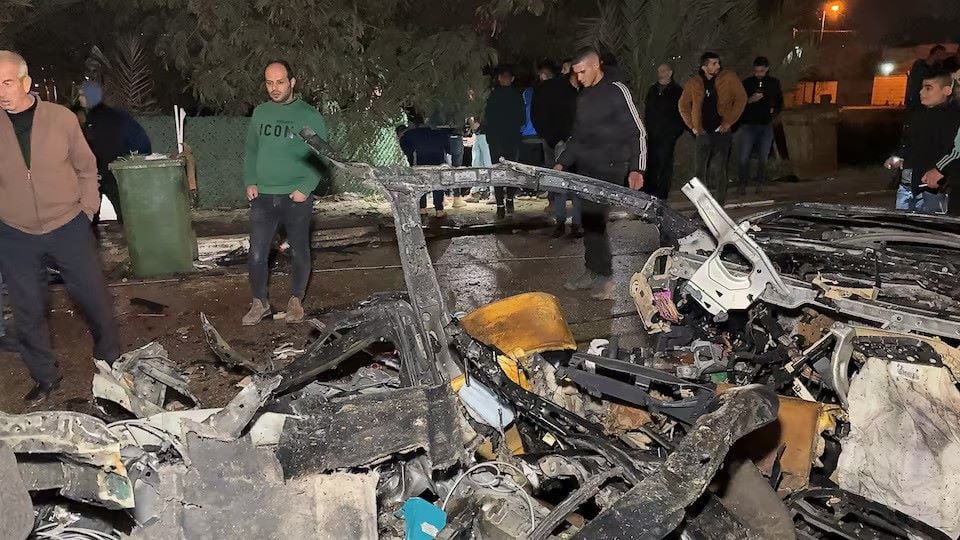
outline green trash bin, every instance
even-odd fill
[[[149,160],[135,156],[115,161],[108,166],[117,179],[124,222],[124,229],[134,274],[138,277],[147,277],[192,271],[197,249],[197,244],[190,217],[189,193],[183,159],[169,159]]]

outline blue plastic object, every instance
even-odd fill
[[[418,497],[413,497],[405,502],[401,509],[395,514],[406,520],[405,535],[406,540],[430,540],[436,538],[440,531],[447,525],[447,515],[443,510],[423,499]]]

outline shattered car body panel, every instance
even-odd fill
[[[750,223],[735,224],[712,197],[704,185],[695,178],[681,188],[696,206],[703,221],[716,239],[717,247],[694,272],[687,284],[691,295],[713,315],[724,313],[732,309],[745,309],[762,296],[777,304],[786,303],[799,306],[799,300],[794,297],[763,251],[746,233]],[[732,246],[746,259],[750,270],[744,274],[730,272],[720,257],[727,246]]]
[[[202,327],[206,342],[220,360],[229,366],[236,368],[243,368],[253,373],[260,373],[264,371],[273,369],[272,361],[268,360],[263,362],[259,362],[248,356],[237,351],[225,341],[203,312],[200,315]]]
[[[0,414],[0,440],[15,453],[30,457],[22,465],[21,475],[30,490],[59,489],[63,496],[76,500],[115,509],[134,507],[133,488],[122,457],[120,441],[102,420],[84,414],[61,411],[63,412],[42,412],[20,415]]]
[[[296,477],[308,472],[319,473],[354,467],[370,467],[398,454],[425,452],[431,469],[445,469],[465,460],[464,437],[455,414],[457,407],[448,385],[434,387],[401,388],[387,393],[361,395],[329,402],[307,398],[301,399],[291,406],[291,415],[279,440],[278,455],[287,477]]]
[[[818,488],[795,493],[788,500],[788,507],[798,526],[798,537],[804,540],[823,537],[828,534],[837,537],[855,538],[906,539],[920,538],[932,540],[947,540],[950,536],[902,513],[854,494],[838,489]]]
[[[93,386],[94,397],[116,403],[139,418],[143,418],[164,412],[168,408],[178,403],[173,402],[168,405],[168,391],[183,397],[194,407],[201,407],[200,400],[189,390],[189,382],[185,376],[178,372],[176,365],[169,360],[167,352],[159,343],[154,342],[123,355],[112,366],[100,360],[94,362],[99,372],[94,375]]]
[[[557,297],[544,293],[526,293],[497,301],[477,309],[460,319],[460,323],[469,334],[480,342],[498,349],[508,356],[517,360],[526,358],[533,354],[551,351],[576,350],[576,343],[570,330],[563,318]]]
[[[818,274],[840,287],[877,289],[878,299],[864,304],[942,320],[944,324],[940,330],[889,317],[890,329],[929,334],[955,339],[960,337],[960,219],[947,216],[897,212],[872,208],[816,204],[796,205],[750,218],[756,230],[751,235],[784,276],[811,282]],[[836,307],[840,310],[858,308],[857,303],[837,302]]]

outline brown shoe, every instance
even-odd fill
[[[305,313],[300,300],[298,297],[291,297],[288,302],[285,317],[285,323],[294,324],[303,322],[305,318]]]
[[[252,326],[257,324],[272,314],[272,313],[269,303],[254,298],[250,310],[242,317],[242,326]]]

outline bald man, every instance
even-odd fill
[[[311,273],[310,229],[313,206],[313,193],[319,184],[322,174],[320,165],[311,151],[296,135],[305,127],[310,127],[322,140],[328,138],[325,120],[317,109],[294,95],[297,82],[291,65],[282,59],[267,62],[263,73],[265,87],[270,100],[255,108],[248,129],[245,148],[245,180],[247,197],[250,202],[250,246],[248,258],[249,281],[253,298],[251,307],[241,320],[241,324],[247,326],[256,325],[272,314],[268,289],[269,270],[268,265],[272,242],[280,225],[284,227],[293,257],[290,291],[284,318],[287,323],[301,323],[305,315],[302,303]]]
[[[646,131],[627,85],[606,76],[601,66],[600,57],[596,49],[589,47],[580,50],[573,61],[572,69],[582,87],[577,99],[577,107],[572,134],[554,169],[560,170],[575,169],[576,173],[636,190],[642,189],[647,163]],[[613,299],[612,256],[606,230],[607,206],[584,201],[582,218],[585,255],[585,272],[564,285],[569,290],[594,290],[593,298],[604,300]]]
[[[119,337],[112,311],[112,305],[98,259],[91,221],[100,206],[96,159],[87,144],[75,114],[62,106],[42,101],[30,91],[32,83],[25,60],[16,53],[0,50],[0,164],[0,269],[7,284],[13,308],[20,354],[35,384],[24,399],[31,402],[42,400],[58,388],[61,380],[52,350],[47,322],[47,262],[52,262],[60,272],[70,296],[81,308],[94,339],[93,357],[111,364],[119,357]]]

